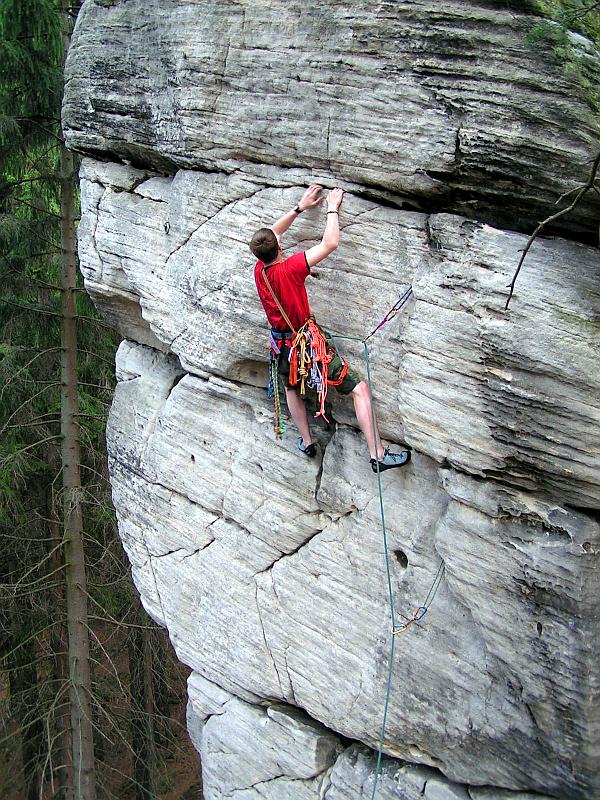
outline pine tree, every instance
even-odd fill
[[[0,91],[1,163],[3,176],[1,233],[5,246],[2,272],[6,293],[2,310],[4,386],[24,375],[37,388],[6,417],[4,427],[12,432],[3,446],[3,480],[8,496],[19,497],[19,483],[29,485],[35,476],[45,483],[52,477],[52,488],[60,474],[60,510],[51,495],[47,519],[51,521],[59,510],[63,526],[62,540],[48,550],[51,555],[64,547],[63,559],[57,571],[66,574],[65,608],[68,633],[68,678],[58,689],[57,698],[67,685],[72,726],[63,741],[71,743],[71,785],[65,793],[79,800],[95,800],[95,768],[87,590],[83,543],[80,429],[77,382],[77,288],[75,222],[75,165],[62,140],[59,125],[63,66],[71,29],[71,10],[65,0],[59,3],[48,0],[4,1],[1,6],[0,25],[2,49]],[[15,645],[14,635],[9,641],[8,657],[13,659],[12,687],[27,674],[21,661],[25,651],[29,658],[37,636]],[[40,770],[31,768],[32,755],[25,756],[33,722],[25,727],[22,746],[24,771],[30,780],[30,790],[35,796]],[[47,356],[48,378],[40,380],[37,359]],[[31,572],[36,573],[49,559],[36,552]],[[32,672],[30,684],[23,692],[34,692],[39,676]],[[58,475],[52,475],[52,465],[60,464]],[[60,380],[56,380],[56,365],[60,361]],[[31,358],[22,364],[24,350]]]
[[[99,320],[77,274],[74,229],[77,215],[76,160],[63,146],[60,125],[63,60],[71,21],[78,11],[61,0],[0,0],[0,373],[0,675],[5,675],[11,713],[6,734],[0,732],[0,794],[38,799],[42,790],[48,798],[93,800],[97,791],[108,798],[119,779],[118,797],[155,798],[160,755],[174,746],[164,701],[173,692],[156,691],[156,680],[164,681],[164,649],[158,673],[155,650],[158,637],[165,648],[167,640],[141,612],[115,530],[115,519],[109,500],[104,434],[106,415],[114,381],[112,357],[118,338]],[[118,749],[129,758],[132,779],[109,764],[94,768]],[[117,666],[107,651],[108,642],[117,637],[130,662]],[[21,778],[3,787],[3,757],[13,772],[19,755]]]

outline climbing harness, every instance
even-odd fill
[[[314,389],[318,398],[318,408],[314,418],[322,417],[326,423],[330,421],[326,418],[325,408],[329,387],[341,385],[347,375],[348,366],[331,341],[317,324],[311,314],[306,322],[296,331],[277,297],[266,274],[266,267],[262,272],[265,283],[283,318],[289,327],[289,331],[280,333],[280,345],[271,331],[269,370],[270,377],[268,395],[274,399],[275,409],[275,433],[279,438],[285,430],[285,424],[282,417],[278,377],[276,377],[280,360],[284,355],[286,343],[291,342],[289,349],[289,383],[291,387],[299,386],[300,395],[304,397],[307,388]],[[329,366],[336,356],[340,358],[342,366],[339,376],[333,380],[329,375]]]
[[[434,599],[445,573],[445,563],[441,562],[424,600],[410,618],[397,622],[386,526],[379,460],[375,458],[380,517],[384,548],[388,595],[391,622],[390,635],[390,646],[385,697],[375,774],[371,796],[371,800],[375,800],[380,776],[391,692],[397,635],[404,633],[413,625],[422,621]],[[317,374],[311,378],[315,384],[308,382],[309,365],[313,356],[313,344],[308,327],[311,322],[320,331],[312,318],[299,331],[295,331],[272,289],[263,268],[263,274],[266,284],[291,331],[293,338],[290,353],[290,366],[292,366],[292,350],[297,351],[296,367],[302,395],[304,384],[320,386],[324,395],[319,394],[321,406],[316,416],[324,416],[324,405],[328,385],[336,385],[327,379],[327,353],[319,349],[322,345],[318,340],[314,349],[317,353]],[[365,338],[332,334],[331,339],[337,352],[336,339],[352,340],[362,344],[371,404],[371,426],[376,429],[370,360],[367,341],[389,321],[395,317],[413,294],[412,287],[408,287],[375,328]],[[272,370],[274,362],[277,371],[280,351],[272,334],[271,336],[271,359],[275,353],[275,362],[271,361],[271,375],[270,390],[278,392],[278,382]],[[276,431],[282,430],[280,404],[275,393]],[[281,334],[281,351],[285,343],[285,334]],[[291,383],[292,367],[290,373],[290,385],[297,385]],[[344,361],[344,376],[347,366]],[[311,353],[306,355],[310,345]]]

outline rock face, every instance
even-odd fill
[[[562,78],[551,54],[535,48],[526,38],[534,20],[526,13],[508,9],[506,0],[450,0],[385,0],[379,4],[333,1],[326,8],[316,0],[214,2],[143,0],[85,0],[69,60],[64,118],[69,145],[87,152],[108,153],[147,165],[236,172],[252,163],[304,170],[356,182],[368,191],[387,192],[463,213],[475,209],[492,222],[531,222],[588,171],[587,161],[598,137],[591,111],[573,97],[574,86]],[[598,202],[583,206],[570,220],[570,226],[596,229]]]
[[[253,286],[247,240],[293,205],[310,181],[345,185],[340,249],[318,267],[309,289],[314,313],[333,332],[355,367],[366,374],[359,339],[371,330],[409,284],[415,295],[404,311],[368,342],[381,431],[389,443],[407,442],[414,450],[411,465],[382,476],[395,615],[408,618],[423,601],[442,563],[444,575],[426,618],[397,639],[378,799],[470,800],[600,797],[600,569],[600,406],[600,257],[596,249],[567,239],[540,239],[531,250],[509,311],[504,311],[508,284],[526,237],[516,231],[581,176],[595,128],[588,109],[573,97],[554,66],[526,44],[531,18],[492,2],[342,4],[149,2],[84,2],[69,59],[64,121],[68,143],[83,151],[80,255],[86,286],[100,309],[125,337],[117,356],[117,385],[107,437],[118,526],[144,606],[169,632],[180,659],[190,666],[188,725],[202,759],[205,798],[351,800],[372,798],[390,652],[390,617],[377,488],[348,398],[335,398],[332,428],[318,430],[319,457],[314,463],[297,452],[293,432],[277,441],[266,391],[266,323]],[[290,252],[319,241],[325,210],[318,208],[301,216],[283,241]],[[587,234],[598,211],[592,199],[565,223],[572,238]]]

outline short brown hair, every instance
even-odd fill
[[[277,255],[279,247],[278,241],[273,231],[269,228],[261,228],[256,232],[252,238],[249,246],[252,253],[260,260],[264,263],[268,263],[274,260]]]

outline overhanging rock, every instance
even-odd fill
[[[565,79],[549,46],[535,47],[528,38],[537,17],[501,2],[453,0],[442,4],[434,0],[396,0],[377,4],[329,2],[326,9],[316,0],[198,3],[191,0],[165,3],[160,0],[86,0],[81,11],[68,60],[64,123],[68,145],[88,154],[107,153],[171,171],[178,167],[235,173],[257,164],[304,169],[329,181],[347,180],[397,198],[404,196],[428,208],[444,208],[512,228],[535,222],[562,193],[585,181],[597,146],[598,126],[577,85]],[[596,231],[599,205],[593,194],[564,224],[569,231]],[[600,61],[592,47],[585,58]]]

